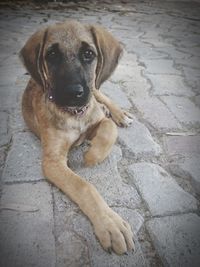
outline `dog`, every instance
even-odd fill
[[[82,24],[76,21],[70,20],[40,29],[30,37],[20,52],[20,56],[27,70],[31,76],[22,98],[22,111],[24,119],[30,130],[40,138],[42,149],[42,167],[44,175],[49,181],[60,189],[78,205],[82,211],[89,219],[94,227],[94,231],[103,248],[110,253],[113,251],[118,254],[123,254],[134,248],[133,234],[130,225],[109,207],[97,191],[95,187],[73,172],[67,165],[67,156],[69,151],[73,146],[82,144],[85,139],[89,140],[89,147],[84,156],[85,165],[90,166],[100,163],[108,156],[117,137],[117,126],[128,126],[132,121],[132,115],[122,110],[99,90],[102,83],[107,80],[115,69],[122,52],[122,48],[118,41],[104,28],[96,25]]]

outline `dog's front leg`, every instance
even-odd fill
[[[111,102],[110,98],[103,94],[100,90],[94,89],[94,93],[95,97],[98,102],[103,104],[107,107],[111,114],[111,116],[113,120],[118,126],[125,127],[130,126],[133,120],[133,116],[128,112],[123,110],[116,104],[112,101]]]
[[[95,187],[77,175],[67,166],[66,159],[66,153],[70,146],[66,141],[65,135],[56,131],[56,134],[51,131],[42,135],[43,159],[42,163],[44,175],[46,176],[48,180],[59,188],[75,202],[90,220],[94,227],[95,233],[104,249],[108,251],[114,250],[118,254],[122,254],[129,250],[133,249],[134,245],[132,238],[133,236],[131,229],[128,223],[123,220],[120,216],[110,209],[106,203],[97,191]]]
[[[87,166],[91,166],[101,162],[107,157],[111,150],[114,143],[115,143],[117,136],[117,128],[115,123],[109,118],[103,118],[97,127],[95,133],[95,135],[91,137],[89,135],[89,139],[91,139],[90,144],[89,150],[85,153],[84,157],[86,167]]]

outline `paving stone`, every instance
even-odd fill
[[[122,108],[129,109],[131,106],[131,104],[128,99],[126,95],[122,90],[119,84],[115,84],[109,81],[108,81],[102,86],[101,91],[104,93],[109,97],[117,104]]]
[[[19,105],[18,108],[14,109],[10,114],[9,119],[11,132],[15,133],[13,132],[29,131],[29,129],[25,122],[23,118],[21,107],[21,105]]]
[[[1,79],[0,81],[0,85],[5,85],[14,84],[16,80],[16,78],[23,74],[24,73],[24,69],[22,64],[20,61],[20,60],[17,55],[12,55],[12,57],[10,57],[6,60],[5,60],[3,65],[1,66],[0,67],[0,75]],[[7,75],[10,73],[12,73],[12,75]],[[12,87],[12,89],[14,93],[14,89]],[[7,40],[6,41],[7,43]]]
[[[7,148],[4,147],[0,148],[0,181],[1,183],[1,178],[2,172],[4,165],[6,154],[6,149]]]
[[[153,60],[158,59],[164,58],[166,57],[166,53],[161,53],[163,52],[159,50],[159,49],[151,47],[150,48],[146,46],[144,47],[140,47],[138,46],[134,48],[134,52],[138,54],[141,59],[142,62],[144,58],[145,59],[155,59]]]
[[[125,92],[131,97],[136,98],[144,97],[144,98],[149,96],[149,92],[150,86],[149,82],[140,75],[138,76],[136,75],[132,81],[128,82],[124,81],[122,84],[122,88],[123,87]]]
[[[172,60],[164,59],[158,59],[154,60],[145,60],[144,63],[146,67],[146,71],[147,73],[156,74],[181,74],[179,73],[181,72],[174,68]]]
[[[58,242],[57,248],[62,247],[62,250],[57,252],[60,259],[64,259],[65,262],[69,262],[73,264],[68,266],[88,266],[88,261],[87,256],[89,251],[90,259],[90,266],[99,267],[104,267],[111,266],[109,267],[122,266],[148,266],[147,262],[146,262],[139,243],[137,239],[137,233],[140,229],[142,225],[144,220],[142,216],[135,210],[128,209],[124,208],[114,208],[114,210],[130,223],[134,233],[135,237],[136,252],[131,252],[126,256],[119,256],[114,253],[109,254],[103,250],[100,244],[97,240],[94,234],[93,229],[90,223],[86,217],[75,208],[69,209],[70,204],[68,199],[63,198],[64,204],[61,204],[60,193],[61,192],[57,191],[54,196],[55,197],[56,227],[56,234]],[[71,257],[71,247],[76,251],[75,255],[73,259]],[[60,207],[60,205],[66,206],[61,212],[58,212],[57,207]],[[70,228],[70,231],[66,230],[66,228]],[[61,264],[57,266],[66,266]],[[84,265],[80,265],[81,262]]]
[[[176,129],[181,129],[182,127],[178,121],[174,116],[162,102],[156,97],[137,98],[131,97],[132,101],[136,107],[140,112],[144,119],[148,121],[154,128],[159,130],[160,131],[166,131]]]
[[[199,95],[195,97],[194,96],[194,101],[197,106],[199,106],[200,109],[200,95]]]
[[[5,112],[0,112],[0,146],[2,146],[8,144],[10,142],[11,136],[9,131],[8,122],[9,122],[8,120],[9,118],[7,113]]]
[[[193,68],[198,69],[200,68],[199,65],[199,60],[200,58],[196,56],[191,57],[187,58],[187,60],[184,59],[186,58],[182,58],[176,59],[176,64],[179,64],[180,66],[184,66],[188,67],[186,66]],[[200,39],[199,42],[200,44]]]
[[[182,67],[185,77],[185,79],[188,85],[191,86],[195,93],[196,92],[198,95],[200,92],[199,86],[200,80],[200,73],[199,69],[195,69],[188,67],[184,67],[186,66]]]
[[[4,185],[1,202],[0,238],[0,265],[6,267],[12,267],[21,266],[19,267],[36,266],[40,267],[49,266],[55,267],[55,249],[53,231],[53,214],[51,190],[49,185],[45,182],[43,182],[36,184],[22,184]]]
[[[200,110],[199,108],[195,106],[195,104],[188,99],[184,97],[168,96],[163,96],[162,99],[177,118],[180,121],[186,125],[191,126],[196,126],[200,125]]]
[[[200,218],[195,214],[188,214],[159,218],[155,218],[147,222],[147,228],[155,246],[160,256],[164,266],[169,266],[174,267],[181,266],[188,267],[192,266],[194,267],[198,267],[200,262],[200,234],[199,236],[200,228]]]
[[[4,170],[2,175],[2,179],[6,182],[27,181],[35,181],[43,179],[41,164],[41,150],[39,141],[31,132],[27,132],[20,133],[14,134],[13,138],[13,142],[7,158]]]
[[[167,151],[168,155],[183,154],[187,153],[190,154],[195,153],[199,154],[200,152],[200,136],[198,135],[194,136],[165,136],[163,139],[165,147]]]
[[[118,129],[119,133],[119,142],[126,146],[126,149],[133,154],[136,158],[140,158],[142,157],[146,158],[150,157],[157,156],[161,153],[162,150],[160,146],[155,142],[150,133],[148,129],[141,123],[135,119],[134,120],[131,126],[127,128],[122,128]]]
[[[185,155],[184,159],[182,159],[180,163],[176,161],[175,163],[174,161],[175,166],[170,166],[170,168],[171,170],[172,168],[176,175],[182,176],[184,177],[189,175],[191,178],[191,182],[194,189],[197,193],[200,193],[200,158],[199,154],[190,154],[192,155],[186,154],[188,155]]]
[[[195,198],[183,190],[165,170],[158,165],[149,163],[137,163],[132,165],[128,168],[128,172],[130,177],[140,192],[148,207],[152,215],[165,215],[172,214],[178,212],[185,212],[197,209],[197,202]]]
[[[131,78],[132,79],[127,80],[125,79],[121,82],[121,86],[123,86],[124,90],[129,96],[136,97],[148,97],[149,91],[151,87],[151,85],[147,79],[143,76],[144,67],[138,65],[134,67],[133,73],[134,73]],[[112,80],[112,77],[111,78]]]
[[[111,77],[111,81],[117,82],[130,81],[133,79],[134,74],[135,70],[137,67],[129,65],[122,64],[120,63],[117,67],[115,71],[114,72]]]
[[[120,207],[121,206],[131,208],[137,208],[140,204],[140,198],[135,189],[127,184],[123,183],[118,170],[117,163],[121,158],[121,149],[115,145],[110,155],[102,163],[97,165],[93,167],[84,167],[83,160],[83,152],[88,148],[83,145],[82,147],[76,148],[70,153],[69,158],[69,166],[78,174],[83,177],[88,181],[95,185],[99,192],[110,206],[116,206]]]
[[[186,96],[194,96],[194,94],[190,88],[184,84],[183,78],[179,76],[171,75],[164,74],[164,75],[159,74],[161,75],[155,74],[157,75],[147,74],[147,77],[150,79],[153,86],[153,94],[156,95],[160,96],[165,95]]]
[[[8,110],[16,107],[17,99],[17,92],[15,91],[14,90],[12,95],[12,91],[14,87],[14,85],[12,84],[10,85],[6,85],[0,86],[0,96],[1,94],[0,101],[0,106],[2,110]]]
[[[90,261],[88,256],[89,254],[88,248],[86,243],[84,239],[77,234],[71,230],[67,230],[69,226],[65,224],[65,228],[67,229],[63,230],[57,238],[56,247],[56,266],[59,267],[64,267],[68,266],[77,267],[89,267],[90,265]]]

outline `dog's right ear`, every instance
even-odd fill
[[[41,85],[43,85],[43,74],[42,76],[43,70],[42,64],[44,45],[46,40],[47,30],[43,29],[43,30],[38,31],[31,36],[21,50],[19,55],[26,68],[34,80]]]

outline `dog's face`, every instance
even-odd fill
[[[103,82],[109,77],[117,65],[119,57],[122,51],[121,47],[118,42],[114,39],[110,33],[97,26],[83,25],[75,21],[67,21],[69,22],[59,23],[37,32],[29,39],[21,51],[21,55],[26,67],[36,82],[41,85],[44,90],[48,100],[56,104],[56,106],[67,111],[71,108],[85,107],[89,101],[92,91],[96,86],[97,90]],[[84,108],[79,111],[82,112]]]

